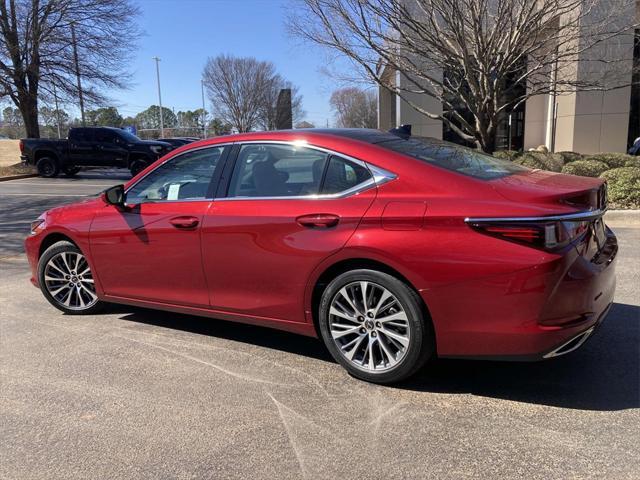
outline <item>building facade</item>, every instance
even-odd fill
[[[626,152],[635,139],[640,137],[640,28],[634,32],[621,37],[612,48],[618,49],[624,60],[618,67],[628,77],[621,80],[629,86],[605,91],[581,91],[559,95],[539,95],[530,98],[515,111],[505,114],[499,123],[497,135],[497,149],[525,150],[544,145],[551,151],[573,151],[581,153]],[[411,124],[413,134],[463,143],[461,139],[440,120],[429,118],[417,111],[405,101],[385,88],[380,86],[378,100],[378,128],[385,130],[403,124]],[[436,115],[442,114],[442,106],[437,99],[426,95],[413,94],[410,98],[411,102]],[[606,72],[593,72],[593,67],[604,69],[608,68],[606,63],[588,62],[576,62],[575,74],[579,79]],[[395,85],[402,89],[404,77],[393,71],[383,71],[387,79],[394,79]],[[640,1],[637,1],[635,12],[628,12],[640,22]],[[589,70],[581,65],[590,64]]]

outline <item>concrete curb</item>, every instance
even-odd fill
[[[617,227],[631,227],[635,228],[640,227],[640,210],[609,210],[605,215],[605,221],[608,226]]]
[[[0,182],[8,181],[13,180],[27,178],[37,177],[39,175],[37,174],[22,174],[20,175],[16,175],[4,177],[0,177]]]

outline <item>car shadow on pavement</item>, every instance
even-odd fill
[[[407,381],[388,387],[425,392],[455,394],[468,394],[535,404],[586,410],[613,411],[640,407],[640,307],[616,303],[596,334],[580,349],[566,356],[539,362],[502,362],[440,359],[432,361],[419,373]],[[127,308],[126,313],[120,319],[251,344],[326,361],[334,362],[320,340],[267,328],[159,311],[114,306],[113,309]]]
[[[317,339],[269,328],[215,319],[141,308],[112,305],[106,313],[114,313],[123,309],[128,313],[119,319],[124,320],[178,330],[190,333],[250,344],[325,361],[334,362],[322,342]]]
[[[640,306],[615,303],[598,331],[580,349],[565,356],[538,362],[501,362],[458,360],[436,360],[418,375],[399,386],[406,389],[442,393],[468,393],[476,395],[565,408],[606,411],[640,408]]]

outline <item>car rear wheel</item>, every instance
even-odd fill
[[[59,172],[59,167],[57,162],[54,158],[50,157],[42,157],[37,161],[36,166],[39,175],[46,178],[51,178],[57,176]]]
[[[135,176],[143,170],[148,166],[148,163],[142,160],[133,160],[130,166],[130,171],[133,177],[134,176]]]
[[[68,314],[90,314],[95,313],[101,309],[104,304],[98,300],[95,288],[94,278],[88,263],[84,255],[73,243],[66,241],[60,241],[49,247],[41,256],[38,266],[38,275],[40,287],[46,299],[55,307]]]
[[[417,294],[406,284],[393,276],[378,271],[362,269],[346,272],[329,283],[322,296],[319,311],[319,321],[322,338],[332,355],[352,376],[375,383],[391,383],[400,381],[410,376],[420,369],[433,354],[435,342],[430,320],[426,317]]]

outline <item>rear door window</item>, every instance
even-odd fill
[[[81,128],[72,130],[70,134],[70,138],[75,141],[82,142],[91,142],[94,140],[93,129],[85,129]]]
[[[311,148],[285,144],[244,144],[240,148],[230,183],[228,197],[289,197],[315,195],[319,193],[322,177],[329,154]]]
[[[343,158],[336,156],[332,156],[329,162],[324,178],[321,191],[322,194],[333,194],[343,192],[351,189],[363,183],[372,178],[370,171],[364,166]]]

